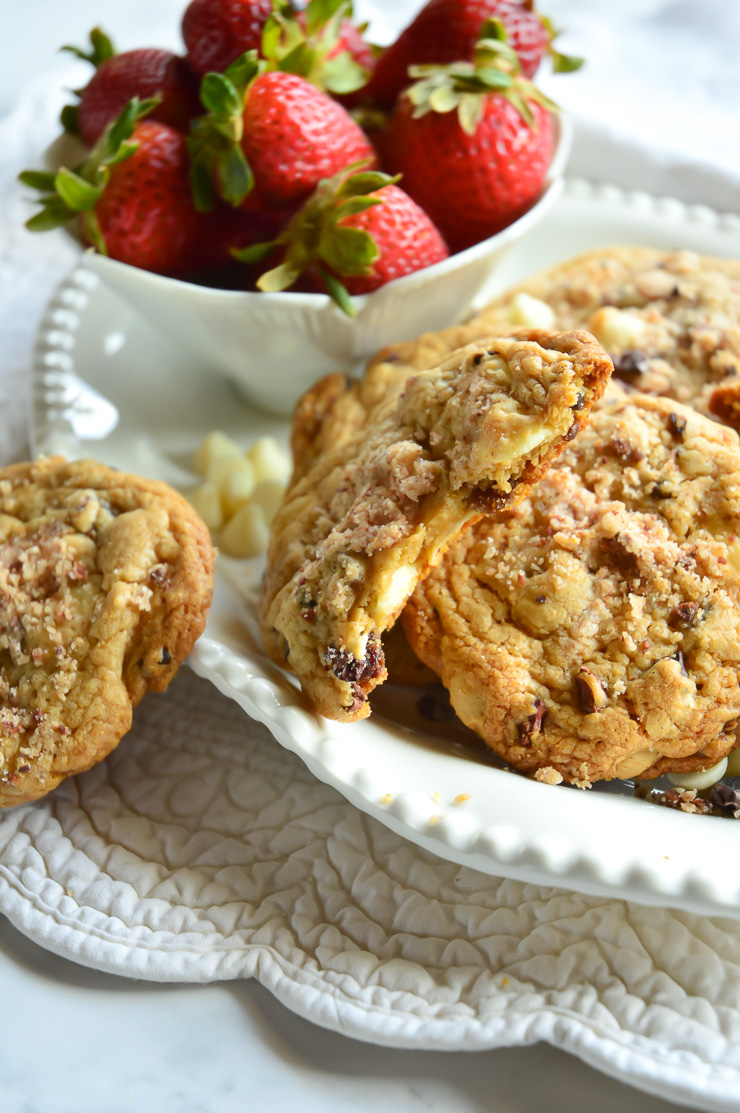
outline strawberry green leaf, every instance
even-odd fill
[[[103,160],[102,166],[111,167],[119,164],[132,156],[138,149],[139,145],[138,141],[124,141],[115,153]]]
[[[246,88],[265,68],[265,63],[259,59],[256,50],[251,50],[238,57],[226,70],[223,76],[239,91],[242,96]]]
[[[353,318],[356,314],[356,308],[352,299],[343,283],[323,268],[318,268],[319,273],[326,285],[329,295],[335,303],[346,315]]]
[[[100,160],[101,165],[113,165],[122,160],[119,156],[120,151],[124,143],[132,137],[137,122],[151,112],[162,99],[158,96],[141,100],[137,97],[132,98],[127,104],[112,125],[108,126],[101,141],[102,148],[105,152]],[[129,157],[136,148],[134,147],[123,157]]]
[[[75,105],[67,105],[62,108],[60,115],[60,121],[63,127],[69,134],[79,135],[79,106]]]
[[[90,211],[83,214],[83,228],[85,237],[88,242],[95,247],[98,252],[103,255],[107,255],[108,251],[107,246],[101,232],[97,217],[94,212]]]
[[[302,42],[281,59],[278,65],[279,71],[291,73],[301,76],[309,75],[316,61],[315,51],[306,43]]]
[[[271,14],[265,23],[263,28],[261,42],[261,53],[264,58],[272,59],[275,55],[279,47],[283,32],[283,25],[281,21],[275,14]]]
[[[311,0],[305,9],[306,15],[306,29],[309,36],[316,34],[341,10],[342,18],[349,14],[346,0]]]
[[[60,48],[61,51],[70,52],[82,60],[87,61],[97,68],[110,58],[114,56],[116,52],[110,39],[100,27],[95,27],[89,35],[91,50],[87,51],[71,45],[66,45]]]
[[[335,211],[335,217],[336,223],[347,217],[360,213],[383,203],[382,198],[370,196],[357,196],[341,202],[337,207]]]
[[[478,36],[478,41],[487,40],[492,40],[506,43],[508,36],[505,26],[501,20],[497,18],[490,18],[485,20],[480,29]]]
[[[253,187],[254,181],[252,171],[240,146],[236,144],[228,147],[217,156],[216,163],[220,195],[223,200],[235,207],[240,206]]]
[[[269,242],[255,244],[242,248],[230,248],[230,255],[236,260],[243,263],[254,264],[264,261],[275,250],[278,245],[274,240]]]
[[[452,111],[457,108],[460,102],[460,94],[450,85],[441,85],[433,90],[430,95],[428,103],[431,109],[436,112],[443,114]]]
[[[529,105],[526,99],[517,88],[512,88],[503,94],[517,110],[531,129],[535,131],[537,130],[535,118]]]
[[[336,56],[325,61],[323,69],[323,76],[324,84],[329,91],[336,94],[350,93],[361,88],[368,82],[369,72],[359,65],[349,52],[343,51]]]
[[[497,90],[510,87],[513,83],[513,79],[511,75],[499,69],[486,67],[481,67],[476,72],[475,77],[485,90]]]
[[[584,58],[572,55],[568,55],[555,51],[551,51],[554,72],[559,73],[566,73],[575,72],[583,66],[584,62]]]
[[[318,253],[321,259],[340,275],[349,276],[367,274],[372,263],[379,257],[379,251],[372,237],[364,229],[335,226],[328,229],[319,244]]]
[[[56,192],[70,210],[82,212],[90,211],[99,200],[102,194],[102,189],[92,184],[74,172],[62,166],[56,175],[54,183]]]
[[[386,185],[398,183],[402,175],[391,176],[381,171],[366,171],[353,174],[347,178],[336,191],[336,197],[341,200],[357,196],[363,196],[381,189]]]
[[[215,204],[216,197],[211,174],[210,163],[201,162],[194,158],[191,161],[189,177],[191,193],[195,207],[198,212],[205,213],[211,212]]]
[[[468,135],[474,135],[483,114],[485,105],[485,101],[484,97],[473,94],[463,94],[460,100],[458,110],[458,118],[461,126]]]
[[[230,117],[240,115],[243,111],[243,100],[232,81],[223,74],[215,73],[206,73],[202,81],[200,89],[200,99],[207,111],[219,117]]]
[[[278,292],[289,288],[296,280],[300,276],[301,270],[293,264],[287,262],[281,264],[272,270],[267,272],[260,277],[257,283],[258,288],[266,292]]]
[[[54,192],[55,176],[54,172],[28,170],[21,172],[18,176],[18,180],[24,184],[34,189],[46,192]]]
[[[41,232],[57,228],[67,223],[77,215],[58,197],[52,196],[43,201],[43,208],[26,222],[26,228],[33,232]]]

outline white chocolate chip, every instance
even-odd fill
[[[198,487],[190,491],[187,495],[188,500],[208,528],[212,532],[219,530],[223,524],[223,518],[220,491],[216,485],[206,481]]]
[[[243,458],[234,462],[237,466],[231,469],[219,485],[220,489],[224,515],[227,520],[233,516],[250,498],[255,490],[254,471],[248,460]]]
[[[219,457],[242,457],[242,451],[232,439],[220,431],[213,431],[206,436],[195,454],[193,461],[193,466],[196,473],[205,477],[212,462]]]
[[[549,329],[555,324],[555,313],[547,303],[524,292],[520,292],[513,298],[509,308],[509,318],[512,323],[528,327]]]
[[[236,558],[245,558],[257,556],[266,550],[269,538],[269,528],[260,507],[249,502],[238,510],[221,534],[220,546],[227,555]]]
[[[285,491],[285,484],[274,480],[263,480],[255,486],[252,494],[251,501],[262,509],[266,522],[271,525],[282,502]]]
[[[608,306],[599,309],[590,316],[587,328],[608,352],[629,350],[639,346],[643,340],[648,327],[646,322],[634,313]]]
[[[723,758],[720,762],[707,769],[684,774],[668,774],[668,779],[674,787],[699,791],[710,787],[718,781],[725,775],[728,765],[728,758]]]
[[[265,436],[258,439],[249,451],[247,455],[254,469],[256,483],[266,480],[273,480],[287,485],[291,470],[291,465],[287,454],[272,437]]]

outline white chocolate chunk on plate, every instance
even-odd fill
[[[256,482],[258,483],[264,480],[274,480],[286,485],[290,477],[291,465],[289,457],[273,438],[265,436],[258,439],[248,452],[247,456],[253,467]]]
[[[239,509],[223,530],[220,540],[220,546],[227,555],[236,558],[247,558],[259,555],[266,550],[269,537],[269,529],[262,508],[249,501]]]
[[[242,451],[232,438],[220,431],[212,431],[204,439],[195,454],[193,461],[193,466],[196,473],[205,477],[212,462],[219,457],[242,457]]]
[[[208,528],[212,532],[218,531],[223,526],[223,517],[220,492],[218,487],[214,483],[206,482],[187,493],[187,499]]]

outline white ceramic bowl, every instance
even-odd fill
[[[326,295],[287,292],[270,294],[213,289],[149,273],[89,251],[86,264],[147,320],[198,357],[208,373],[223,373],[230,377],[250,402],[273,413],[290,414],[297,398],[324,373],[349,368],[386,345],[454,324],[466,316],[474,299],[510,246],[535,227],[548,211],[562,190],[564,170],[572,140],[572,126],[566,117],[556,118],[556,147],[540,198],[524,216],[496,235],[440,263],[397,280],[372,293],[356,298],[357,316],[350,318],[340,311]]]

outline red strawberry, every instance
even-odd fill
[[[37,232],[68,222],[81,214],[84,236],[101,252],[136,267],[167,274],[180,274],[199,267],[196,247],[204,217],[196,212],[189,189],[189,162],[185,136],[166,125],[140,118],[152,108],[151,102],[140,103],[135,97],[116,121],[108,127],[87,161],[74,171],[63,168],[55,174],[44,172],[24,172],[20,180],[44,193],[41,210],[26,226]]]
[[[443,260],[448,256],[447,247],[432,221],[388,175],[375,171],[361,170],[362,164],[348,167],[328,181],[324,181],[276,241],[233,253],[240,261],[255,264],[268,256],[277,248],[283,248],[283,260],[279,266],[261,276],[257,284],[260,289],[274,291],[294,287],[304,276],[308,276],[308,288],[325,288],[341,308],[351,316],[355,311],[349,296],[368,293],[393,280]]]
[[[184,59],[168,51],[160,49],[139,49],[116,55],[102,63],[81,95],[78,115],[79,131],[83,142],[91,148],[98,141],[108,123],[115,119],[134,96],[144,99],[160,96],[160,101],[152,111],[151,117],[182,132],[188,132],[190,119],[202,112],[199,99],[197,81]]]
[[[182,25],[183,38],[187,48],[187,57],[191,67],[200,77],[209,72],[224,72],[230,64],[247,51],[260,49],[264,26],[273,9],[272,0],[192,0],[184,14]]]
[[[448,257],[449,253],[445,242],[431,219],[403,190],[394,184],[388,184],[367,196],[381,201],[380,205],[338,221],[338,227],[362,229],[372,238],[379,253],[378,258],[370,265],[368,274],[346,275],[342,281],[352,296],[368,293],[395,279],[432,265]],[[335,269],[336,276],[341,277],[343,271]]]
[[[319,182],[351,163],[367,159],[375,162],[374,150],[367,138],[343,107],[299,76],[290,73],[272,72],[260,75],[249,89],[246,101],[242,147],[253,172],[257,191],[272,204],[287,206],[300,204],[314,191]]]
[[[378,60],[371,80],[363,90],[363,95],[386,107],[392,106],[401,91],[410,84],[408,69],[411,65],[441,64],[471,60],[482,25],[487,19],[496,18],[502,22],[508,34],[510,44],[519,57],[523,76],[532,77],[544,53],[550,49],[554,33],[549,21],[536,13],[532,0],[431,0],[393,44],[386,49]],[[553,53],[555,69],[565,70],[577,68],[580,60]]]
[[[200,215],[199,229],[193,252],[198,270],[206,270],[233,265],[232,250],[245,248],[252,245],[276,238],[281,232],[290,218],[290,213],[265,205],[253,191],[241,207],[235,208],[220,202],[215,205],[211,213]]]
[[[538,197],[552,153],[552,120],[549,109],[555,107],[531,83],[517,76],[518,61],[501,40],[484,37],[477,45],[475,62],[431,69],[401,97],[397,105],[390,126],[390,166],[404,175],[405,189],[433,219],[455,252],[489,237],[522,215]],[[484,34],[497,34],[496,25],[486,25]]]

